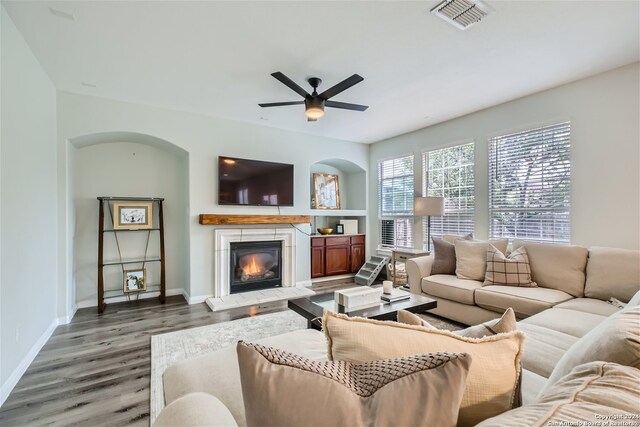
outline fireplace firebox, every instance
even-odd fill
[[[283,286],[282,285],[282,241],[276,241],[236,242],[230,242],[230,294]]]

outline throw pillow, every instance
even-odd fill
[[[448,234],[443,235],[442,239],[447,242],[452,244],[457,240],[461,239],[468,240],[473,240],[473,233],[469,233],[466,235],[446,235]]]
[[[512,308],[508,308],[502,316],[498,319],[494,319],[462,330],[452,331],[455,334],[463,337],[480,338],[497,334],[511,332],[516,330],[516,318]],[[433,330],[439,328],[433,327],[430,323],[419,316],[405,310],[399,310],[397,317],[398,322],[411,325],[421,326]]]
[[[264,346],[239,342],[237,346],[238,361],[248,427],[277,426],[360,426],[423,425],[427,419],[431,425],[455,426],[469,368],[471,364],[471,357],[463,353],[438,352],[358,364],[337,361],[325,362],[313,361],[282,350]]]
[[[567,374],[576,366],[593,361],[605,361],[640,368],[640,306],[629,306],[610,316],[575,342],[559,360],[544,386],[542,392],[548,389],[562,377]]]
[[[483,285],[502,285],[524,287],[537,287],[537,284],[531,280],[531,272],[528,257],[524,246],[513,251],[507,256],[492,245],[488,245],[486,256],[487,262],[485,278]]]
[[[431,269],[431,275],[442,274],[455,274],[456,264],[456,256],[454,243],[448,241],[444,239],[432,238],[434,254],[434,258]],[[465,236],[456,237],[453,241],[460,239],[465,240],[472,240],[473,237],[471,233]]]
[[[456,269],[455,274],[460,279],[466,279],[482,281],[484,280],[487,262],[486,261],[488,245],[492,245],[503,253],[507,251],[508,239],[501,240],[494,240],[486,242],[482,241],[471,241],[459,240],[455,241],[456,263]]]
[[[424,353],[444,351],[468,353],[473,358],[459,412],[458,426],[473,426],[485,419],[499,414],[519,404],[519,396],[520,360],[523,349],[524,333],[517,331],[481,338],[470,338],[462,337],[447,331],[435,330],[388,321],[379,321],[334,313],[326,310],[323,317],[323,328],[328,339],[328,359],[333,360],[340,360],[357,363]]]
[[[616,415],[618,420],[637,420],[640,389],[640,371],[634,368],[612,363],[598,361],[578,366],[541,395],[532,403],[481,423],[476,427],[531,426],[572,425],[598,425],[596,415]],[[599,425],[610,425],[606,422]]]

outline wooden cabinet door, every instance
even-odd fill
[[[325,251],[325,275],[345,274],[350,272],[351,265],[350,262],[350,246],[346,245],[342,246],[338,245],[326,246]]]
[[[351,272],[356,273],[361,268],[365,261],[365,252],[364,245],[351,245]]]
[[[325,275],[325,251],[324,247],[315,247],[311,246],[311,278],[321,277]]]

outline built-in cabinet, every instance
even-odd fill
[[[329,236],[323,236],[311,237],[311,277],[316,278],[343,274],[356,273],[365,262],[365,235],[331,235]]]

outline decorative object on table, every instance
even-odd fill
[[[392,290],[389,294],[383,293],[380,298],[384,301],[389,302],[395,302],[405,300],[410,298],[410,293],[406,291],[399,289],[392,289]]]
[[[113,222],[113,230],[128,229],[148,229],[153,228],[153,202],[117,202],[113,204],[114,213]]]
[[[335,291],[334,296],[336,303],[347,308],[362,306],[379,303],[380,295],[380,288],[374,288],[359,286],[352,288],[344,289]]]
[[[407,275],[404,262],[389,262],[387,265],[387,277],[392,281],[394,285],[407,285]]]
[[[314,189],[314,197],[316,201],[316,209],[340,209],[339,186],[338,175],[318,173],[313,173]]]
[[[333,231],[333,229],[331,228],[318,228],[317,230],[320,234],[325,235],[331,234]]]
[[[354,220],[342,219],[341,221],[340,219],[340,224],[344,226],[344,234],[358,234],[358,220]]]
[[[342,224],[336,224],[336,234],[343,235],[344,233],[344,225]]]
[[[416,197],[414,200],[414,215],[419,216],[427,216],[427,251],[430,251],[431,241],[430,231],[431,225],[431,216],[441,216],[445,214],[444,203],[444,197]]]
[[[391,294],[391,293],[393,289],[393,282],[390,280],[386,280],[384,281],[383,282],[383,293],[386,294]]]
[[[141,269],[123,270],[124,279],[123,277],[123,290],[125,293],[140,292],[146,290],[146,269]]]

